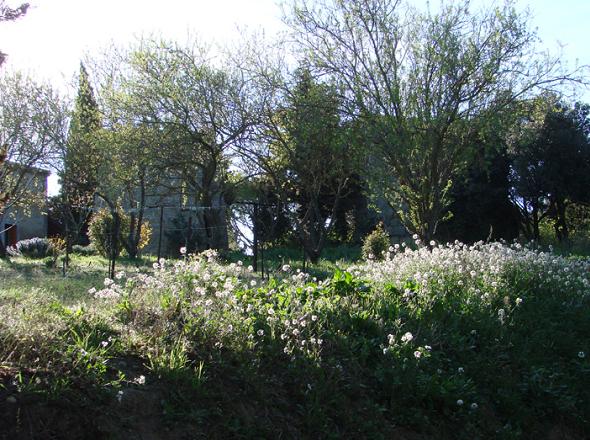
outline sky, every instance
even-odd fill
[[[26,71],[37,78],[47,80],[60,89],[71,83],[77,74],[80,61],[86,53],[100,52],[113,43],[125,46],[143,35],[160,35],[165,38],[186,41],[189,35],[195,35],[207,41],[227,42],[240,39],[240,29],[263,30],[269,36],[281,30],[281,9],[276,0],[30,0],[31,6],[26,16],[14,22],[0,23],[0,50],[8,54],[8,58],[2,69]],[[528,6],[532,13],[532,26],[543,41],[542,46],[556,53],[562,48],[564,59],[571,68],[577,65],[590,65],[590,50],[586,49],[590,38],[590,0],[516,0],[516,8],[521,10]],[[578,98],[590,103],[590,91],[581,90]],[[5,0],[12,7],[18,6],[21,2],[13,0]],[[54,175],[50,184],[51,192],[56,190]],[[473,5],[483,5],[485,0],[472,0]]]
[[[31,6],[26,16],[14,22],[7,22],[0,25],[0,50],[10,55],[5,67],[29,70],[58,83],[70,80],[77,73],[80,61],[85,53],[100,51],[114,42],[118,45],[132,42],[143,35],[153,34],[180,41],[186,41],[190,34],[208,40],[225,41],[232,38],[239,38],[238,27],[256,29],[263,27],[270,33],[276,32],[280,26],[280,9],[273,0],[104,0],[27,0]],[[7,5],[15,6],[26,0],[6,0]]]

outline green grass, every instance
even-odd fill
[[[206,256],[166,262],[162,269],[152,269],[153,260],[120,263],[128,275],[94,297],[87,289],[104,285],[106,262],[96,257],[75,257],[67,277],[27,259],[0,263],[0,411],[0,431],[12,439],[34,434],[34,438],[139,438],[147,432],[167,438],[348,438],[471,439],[558,438],[581,439],[590,437],[590,315],[590,260],[565,258],[517,247],[486,245],[471,249],[461,246],[405,251],[382,263],[350,265],[354,249],[331,250],[316,268],[318,274],[332,272],[321,281],[297,272],[297,252],[275,249],[266,254],[274,275],[269,281],[249,271],[242,255],[229,255],[230,262],[220,263]]]
[[[6,261],[0,259],[0,279],[2,283],[0,290],[0,295],[7,296],[17,295],[21,292],[33,289],[39,289],[54,296],[60,301],[68,305],[88,300],[87,290],[92,287],[101,286],[108,273],[108,260],[98,256],[81,256],[73,254],[71,258],[71,262],[65,277],[61,267],[53,268],[46,267],[41,260],[30,259],[19,257]],[[151,264],[155,262],[155,258],[147,257],[142,259],[132,260],[121,258],[117,260],[116,270],[132,271],[137,268],[143,270],[151,269]]]
[[[264,249],[259,255],[259,271],[264,264],[265,271],[270,275],[273,276],[280,274],[284,265],[289,265],[295,270],[304,270],[311,275],[320,278],[325,278],[329,276],[337,270],[343,270],[351,264],[359,260],[361,256],[361,250],[359,246],[339,245],[341,246],[329,246],[325,248],[322,253],[322,257],[318,262],[313,263],[306,259],[304,268],[304,259],[303,251],[299,249],[280,247]],[[247,256],[239,252],[231,252],[228,257],[228,261],[233,262],[241,261],[246,265],[252,265],[252,256]]]

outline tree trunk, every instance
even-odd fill
[[[535,202],[533,205],[532,213],[533,231],[533,239],[535,240],[539,240],[540,236],[539,225],[540,222],[539,217],[539,212],[537,203]]]
[[[569,236],[569,231],[567,226],[566,211],[566,203],[560,199],[555,202],[555,231],[557,239],[561,242],[568,240]]]
[[[111,238],[111,259],[109,271],[109,277],[114,280],[115,272],[116,259],[118,256],[118,252],[120,229],[120,219],[119,214],[116,209],[111,208],[111,214],[113,218],[113,228]]]
[[[130,227],[129,234],[126,241],[124,244],[130,258],[135,260],[139,254],[139,245],[141,241],[141,236],[145,206],[145,177],[142,173],[139,178],[140,184],[140,195],[138,203],[137,202],[138,208],[137,216],[133,211],[130,215]]]
[[[130,222],[129,233],[125,242],[124,245],[130,259],[136,259],[138,254],[138,246],[139,240],[136,238],[140,233],[141,228],[136,217],[135,213],[130,213]],[[136,234],[137,231],[139,234]]]

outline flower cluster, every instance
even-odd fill
[[[477,243],[472,246],[456,242],[444,244],[431,244],[431,247],[419,247],[415,250],[402,246],[392,247],[385,260],[380,263],[365,264],[354,266],[349,269],[354,275],[368,279],[378,284],[396,285],[407,301],[430,300],[449,291],[449,286],[469,293],[471,300],[490,305],[503,301],[506,288],[515,288],[525,272],[528,286],[540,289],[558,286],[561,290],[566,290],[582,297],[590,293],[590,259],[570,259],[517,244],[510,245],[503,243]],[[500,308],[496,313],[500,322],[506,321],[509,310]],[[511,300],[516,307],[520,307],[526,299],[524,293]]]

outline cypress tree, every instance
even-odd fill
[[[65,222],[67,230],[67,237],[73,245],[79,238],[80,234],[86,223],[92,207],[94,196],[98,183],[98,165],[101,159],[97,136],[101,125],[101,119],[98,107],[86,68],[81,62],[80,69],[78,91],[71,119],[67,143],[63,159],[63,170],[61,175],[62,191],[65,213]]]

